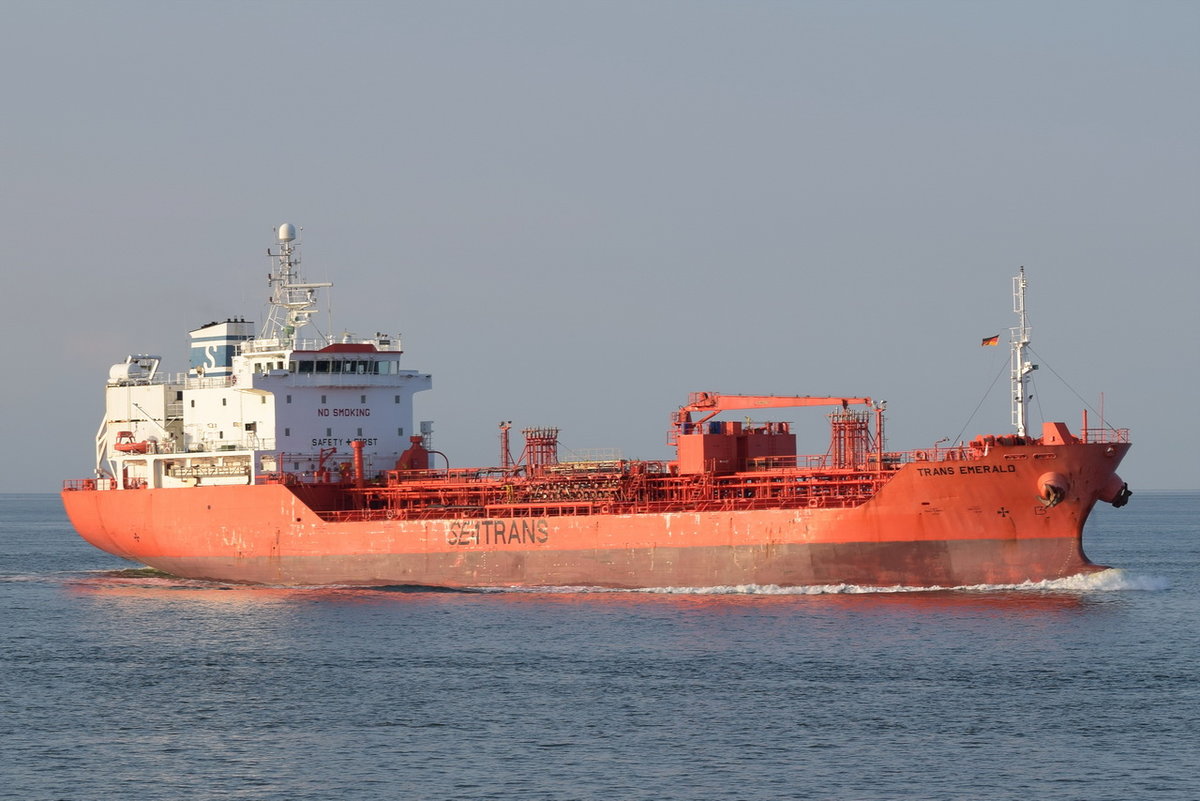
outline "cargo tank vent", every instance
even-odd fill
[[[554,427],[525,428],[521,431],[525,439],[525,447],[523,460],[529,469],[535,470],[541,467],[558,464],[558,441],[559,429]]]
[[[830,456],[833,468],[852,469],[861,468],[866,462],[871,440],[869,426],[870,412],[840,410],[830,414],[831,430]]]

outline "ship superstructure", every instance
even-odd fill
[[[278,227],[269,311],[262,329],[239,317],[192,330],[190,370],[166,375],[157,356],[133,354],[110,370],[105,417],[97,435],[97,478],[67,481],[62,496],[71,521],[85,539],[104,550],[181,576],[284,585],[345,585],[695,587],[735,585],[868,585],[953,586],[1040,581],[1099,569],[1082,552],[1083,526],[1098,501],[1122,507],[1131,494],[1115,470],[1130,446],[1128,430],[1090,426],[1086,412],[1077,433],[1061,422],[1045,422],[1036,436],[1026,420],[1029,333],[1024,269],[1014,280],[1012,351],[1013,432],[905,451],[889,449],[884,436],[884,405],[864,396],[774,396],[695,392],[672,416],[668,436],[675,458],[658,461],[560,454],[556,427],[526,427],[520,457],[510,456],[510,422],[501,422],[499,466],[461,469],[435,463],[423,431],[413,431],[413,394],[431,387],[430,375],[402,368],[399,336],[323,335],[313,323],[320,284],[301,278],[294,226]],[[825,413],[830,434],[823,451],[803,456],[788,420],[755,421],[743,416],[787,409]]]
[[[170,488],[253,484],[263,476],[286,472],[310,479],[344,473],[351,468],[351,441],[359,441],[365,470],[381,470],[392,467],[418,434],[413,429],[413,394],[431,387],[431,376],[403,367],[401,340],[397,333],[360,337],[347,333],[332,337],[320,333],[310,319],[318,310],[317,291],[332,284],[304,282],[300,276],[295,227],[285,223],[277,228],[278,246],[269,280],[272,292],[266,322],[256,336],[253,323],[240,318],[205,324],[191,331],[190,368],[186,373],[163,373],[158,355],[132,355],[111,368],[106,387],[106,412],[97,435],[97,478],[119,488]]]

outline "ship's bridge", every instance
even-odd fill
[[[245,356],[252,356],[258,354],[281,354],[304,351],[323,351],[340,346],[369,346],[372,351],[403,353],[401,338],[398,334],[377,333],[374,337],[366,338],[358,337],[345,332],[333,342],[325,339],[306,339],[260,338],[250,339],[241,344],[241,353]]]
[[[410,377],[416,372],[401,368],[400,357],[403,351],[398,336],[379,335],[371,339],[356,339],[346,336],[332,344],[300,342],[296,348],[271,347],[268,340],[256,340],[240,355],[238,372],[262,376],[291,376],[290,385],[350,386],[361,385],[392,385],[397,379]]]

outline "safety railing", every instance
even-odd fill
[[[1122,428],[1118,429],[1105,427],[1103,428],[1087,428],[1083,430],[1081,439],[1085,442],[1090,443],[1105,444],[1126,443],[1130,442],[1129,429]]]
[[[117,488],[117,483],[114,479],[108,478],[87,478],[85,479],[71,479],[63,481],[63,489],[67,491],[84,491],[113,490]]]

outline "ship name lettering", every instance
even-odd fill
[[[920,476],[955,475],[996,474],[1016,473],[1016,465],[993,465],[983,464],[981,465],[961,465],[956,468],[952,466],[918,467],[917,471]]]
[[[548,541],[548,521],[544,519],[488,519],[476,521],[451,521],[446,529],[446,544],[451,545],[516,545],[543,544]]]
[[[1009,473],[1016,472],[1016,466],[1011,464],[1007,465],[964,465],[959,467],[960,474],[980,474],[1003,473]]]

